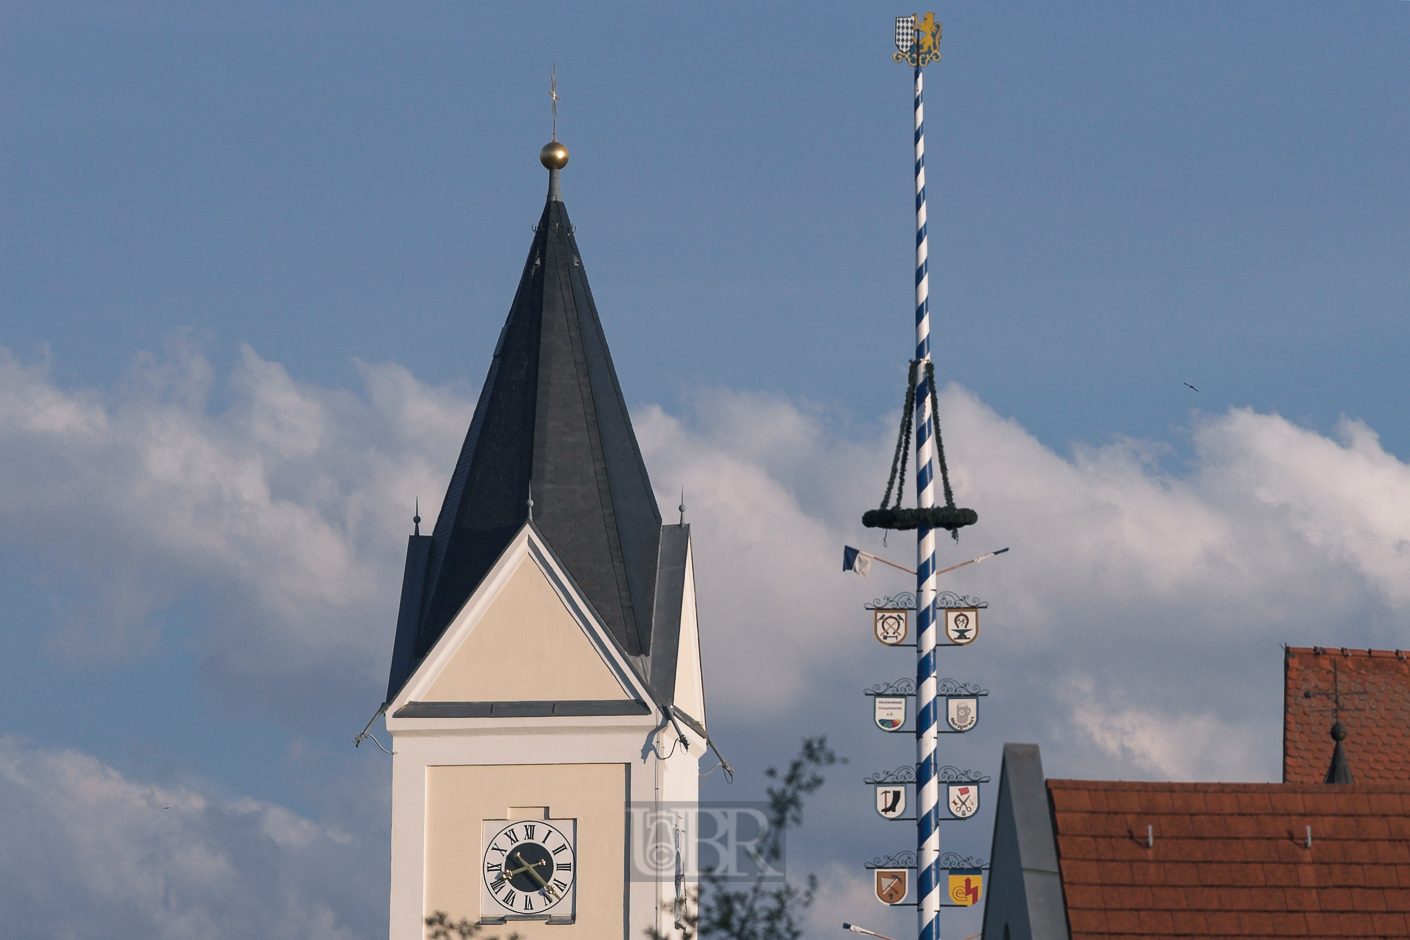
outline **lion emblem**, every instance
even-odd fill
[[[892,58],[898,62],[904,62],[921,67],[940,59],[939,47],[942,25],[936,21],[933,11],[923,15],[915,14],[909,17],[897,18],[896,30],[898,51]]]

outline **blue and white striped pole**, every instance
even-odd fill
[[[937,737],[936,658],[937,638],[935,616],[936,578],[935,530],[923,524],[918,529],[917,554],[917,713],[916,720],[918,824],[918,902],[919,940],[939,940],[940,889],[938,784],[935,778]],[[923,70],[918,61],[914,69],[916,225],[916,268],[915,295],[917,375],[915,403],[917,497],[919,508],[935,507],[935,445],[925,365],[930,357],[927,216],[925,185],[923,114]]]

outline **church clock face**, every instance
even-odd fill
[[[484,820],[484,853],[482,859],[482,914],[485,919],[549,919],[553,921],[571,922],[574,912],[576,876],[575,839],[576,820],[527,819],[510,821]]]

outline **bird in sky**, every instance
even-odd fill
[[[1187,387],[1197,392],[1199,391],[1199,389],[1187,382],[1182,383]]]

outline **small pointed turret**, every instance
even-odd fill
[[[1332,758],[1324,783],[1329,784],[1350,784],[1354,782],[1350,771],[1343,745],[1348,733],[1346,728],[1338,719],[1333,725],[1329,733],[1335,742]]]

